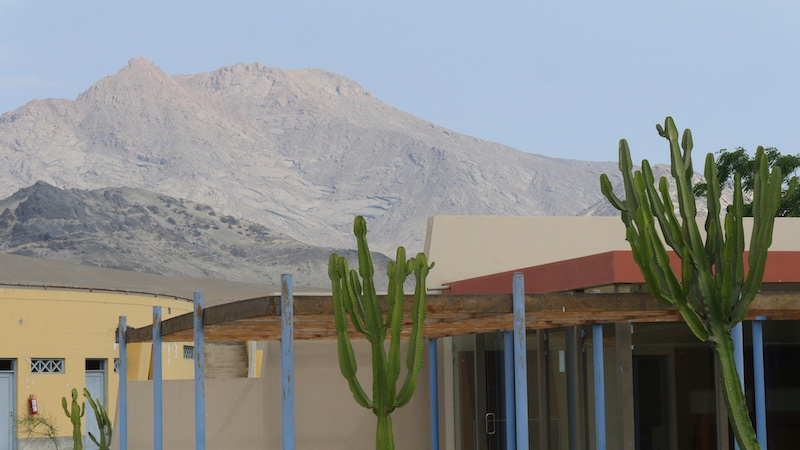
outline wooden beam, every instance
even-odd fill
[[[642,322],[677,322],[682,320],[676,309],[662,304],[647,294],[630,294],[626,293],[592,294],[550,293],[525,295],[526,330],[557,328],[597,323]],[[475,295],[436,295],[427,297],[427,317],[423,327],[424,337],[434,338],[509,330],[513,327],[512,298],[510,294]],[[210,307],[204,310],[205,331],[208,341],[280,340],[279,295],[249,299]],[[335,339],[331,296],[295,296],[295,339],[300,340],[318,340]],[[751,307],[748,320],[759,316],[771,320],[800,320],[800,292],[764,292],[757,296]],[[193,321],[190,313],[162,321],[162,335],[165,342],[191,341]],[[152,338],[152,324],[139,328],[128,328],[128,342],[149,342]],[[412,297],[406,295],[407,311],[411,310]],[[386,296],[379,296],[384,305]],[[410,316],[403,319],[410,325]],[[364,338],[353,333],[353,338]]]

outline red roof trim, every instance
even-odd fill
[[[645,283],[631,251],[613,251],[577,258],[447,283],[450,288],[442,292],[446,294],[488,294],[511,293],[513,272],[522,272],[525,277],[525,292],[530,294],[569,291],[616,284]],[[776,251],[768,253],[763,283],[800,282],[800,252],[792,251]],[[674,252],[669,252],[671,264],[676,273],[680,273],[680,262]]]

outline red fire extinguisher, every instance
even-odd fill
[[[39,411],[38,412],[38,407],[37,400],[35,396],[36,395],[31,394],[29,397],[29,404],[30,414],[33,415],[37,415]]]

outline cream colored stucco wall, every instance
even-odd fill
[[[345,380],[339,371],[336,341],[295,341],[295,437],[297,450],[342,450],[375,448],[376,416],[356,404]],[[281,449],[281,405],[280,342],[268,342],[264,354],[266,358],[263,378],[237,379],[206,379],[205,384],[206,410],[206,441],[208,449]],[[164,383],[164,448],[194,448],[194,394],[193,381],[169,381]],[[395,411],[392,416],[397,447],[404,449],[430,449],[429,398],[427,356],[413,397],[409,404]],[[152,448],[153,429],[152,414],[152,382],[131,382],[129,386],[129,449]],[[352,341],[359,366],[358,376],[365,390],[370,394],[372,384],[369,342],[362,340]],[[402,351],[405,356],[406,344],[405,340]]]
[[[114,358],[118,358],[118,346],[115,342],[115,332],[121,315],[127,316],[128,325],[137,327],[152,323],[152,306],[161,305],[164,319],[192,311],[192,304],[186,301],[146,296],[72,290],[16,289],[1,289],[0,294],[0,358],[16,359],[16,364],[17,414],[28,414],[28,396],[36,394],[40,413],[54,418],[62,436],[71,435],[71,426],[61,407],[61,397],[69,398],[72,388],[78,389],[82,402],[85,383],[85,359],[106,359],[106,401],[108,410],[113,411],[116,406],[118,377],[113,371]],[[182,359],[182,353],[171,349],[179,344],[168,343],[164,351],[164,368],[167,379],[182,376],[192,377],[193,361]],[[138,346],[132,345],[132,358],[129,362],[129,377],[146,379],[150,364],[150,344]],[[31,374],[31,358],[65,358],[64,374]]]
[[[434,216],[429,219],[425,245],[425,254],[437,264],[428,276],[428,287],[434,287],[455,281],[605,252],[619,250],[630,250],[626,240],[624,226],[619,217],[534,217],[482,216]],[[771,250],[800,251],[800,218],[777,218]],[[745,230],[749,240],[752,220],[745,220]]]

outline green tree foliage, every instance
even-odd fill
[[[390,262],[387,272],[389,279],[387,299],[385,305],[378,300],[373,279],[374,269],[366,238],[367,230],[366,221],[359,215],[354,222],[354,232],[358,245],[359,271],[349,269],[346,258],[332,253],[329,262],[329,276],[331,280],[340,369],[347,382],[356,402],[361,406],[372,410],[377,417],[376,450],[395,450],[391,418],[391,412],[409,402],[415,389],[418,373],[422,365],[423,349],[422,325],[426,314],[426,277],[433,264],[428,265],[424,254],[420,253],[414,258],[406,260],[404,247],[397,247],[396,261]],[[372,351],[373,391],[371,399],[361,385],[357,377],[357,365],[350,338],[350,326],[370,342]],[[406,360],[406,377],[398,391],[397,383],[401,370],[400,344],[405,306],[403,288],[406,278],[413,273],[416,279],[416,287],[410,314],[412,322]],[[388,355],[384,344],[388,332],[390,339]]]
[[[664,126],[657,125],[658,133],[669,141],[672,173],[677,191],[680,218],[676,215],[666,177],[662,177],[656,185],[648,160],[643,160],[641,171],[634,171],[627,142],[623,138],[619,144],[619,167],[623,175],[625,200],[616,197],[609,179],[605,174],[601,176],[601,190],[610,203],[620,211],[634,258],[641,270],[651,294],[662,303],[676,307],[686,323],[698,339],[711,344],[721,369],[721,379],[730,423],[737,441],[743,450],[759,449],[734,361],[733,341],[730,332],[731,328],[743,320],[761,285],[768,248],[771,244],[775,215],[778,209],[783,185],[782,168],[776,164],[770,173],[767,154],[760,146],[754,159],[752,190],[753,229],[746,261],[744,257],[745,245],[743,226],[744,207],[742,177],[737,173],[733,174],[734,199],[723,219],[720,205],[721,191],[713,154],[707,154],[704,173],[708,183],[707,201],[708,213],[705,223],[705,241],[697,224],[697,210],[691,182],[694,173],[691,156],[693,144],[691,130],[685,130],[681,139],[672,118],[667,117]],[[666,249],[667,244],[681,260],[680,274],[672,270]]]
[[[738,147],[732,151],[724,149],[718,151],[715,162],[717,178],[719,182],[720,190],[733,187],[733,179],[735,174],[741,175],[745,199],[745,216],[752,217],[752,197],[755,174],[755,157],[751,157],[749,153],[742,147]],[[777,212],[777,217],[800,217],[800,189],[789,189],[793,179],[798,178],[793,175],[800,166],[800,155],[783,155],[777,148],[771,147],[763,150],[770,169],[780,167],[783,178],[782,182],[784,189]],[[706,195],[708,187],[706,182],[700,182],[693,187],[694,196],[701,197]]]

